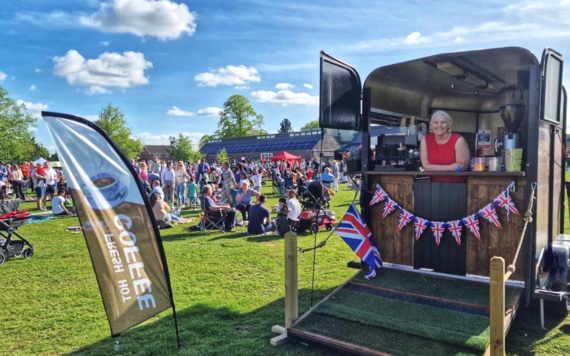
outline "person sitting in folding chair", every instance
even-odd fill
[[[212,200],[212,189],[210,185],[205,185],[202,191],[204,202],[204,208],[207,213],[211,216],[216,216],[223,217],[222,212],[225,213],[224,226],[226,232],[235,232],[235,211],[231,207],[227,205],[217,204]]]

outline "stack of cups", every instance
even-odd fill
[[[519,148],[515,148],[517,149],[505,149],[504,155],[505,159],[505,167],[507,172],[521,171],[521,166],[523,149]]]
[[[489,157],[487,160],[488,165],[490,173],[491,172],[495,172],[500,171],[500,164],[501,162],[500,157]]]

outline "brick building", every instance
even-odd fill
[[[172,160],[173,158],[170,152],[170,145],[147,145],[139,155],[139,159],[147,161],[150,160],[154,160],[155,157],[161,160]]]
[[[243,157],[248,160],[261,160],[262,155],[269,157],[277,154],[283,151],[299,156],[307,160],[320,155],[322,142],[322,150],[324,159],[333,158],[335,150],[341,147],[338,137],[335,137],[329,130],[325,130],[324,139],[321,140],[321,129],[314,129],[293,132],[244,137],[217,139],[210,140],[199,150],[205,155],[208,161],[214,160],[217,153],[224,148],[228,151],[228,156],[233,159],[239,160]]]

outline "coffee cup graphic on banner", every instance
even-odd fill
[[[84,185],[82,188],[89,206],[96,210],[103,210],[115,207],[124,201],[128,194],[128,188],[119,178],[116,174],[109,172],[102,172],[90,177],[91,185]]]

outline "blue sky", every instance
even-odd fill
[[[295,129],[318,117],[319,50],[323,50],[355,66],[363,79],[376,67],[445,52],[507,46],[524,46],[538,57],[547,45],[570,57],[570,1],[455,1],[287,1],[237,1],[61,0],[20,0],[3,2],[0,12],[0,27],[2,51],[0,58],[0,85],[9,91],[11,98],[25,104],[32,114],[47,110],[73,114],[94,120],[102,107],[109,103],[122,109],[134,135],[149,144],[166,144],[170,135],[185,133],[196,141],[205,133],[210,134],[217,128],[217,112],[227,98],[237,93],[249,98],[255,110],[265,116],[265,129],[275,133],[283,117],[290,119]],[[53,146],[42,122],[38,122],[37,138],[52,151]],[[564,79],[567,86],[570,74],[567,69]]]

